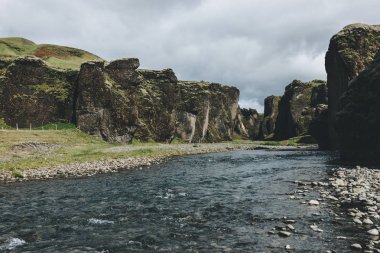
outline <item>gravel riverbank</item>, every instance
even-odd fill
[[[380,226],[380,170],[357,166],[351,169],[343,168],[337,168],[332,170],[329,178],[324,181],[316,182],[312,182],[298,181],[294,182],[298,189],[290,198],[300,200],[300,204],[317,205],[315,206],[323,205],[330,209],[335,217],[335,223],[339,226],[347,226],[353,231],[357,232],[358,236],[354,238],[347,237],[343,234],[337,236],[336,240],[347,240],[347,243],[352,251],[367,252],[367,253],[376,252],[380,252],[380,240],[379,236]],[[319,198],[310,200],[305,197],[310,192],[315,192],[319,194]],[[310,224],[311,229],[321,232],[317,227],[324,223],[321,220],[320,224]],[[332,249],[330,252],[336,252]]]
[[[289,149],[289,147],[263,146],[248,144],[215,143],[217,144],[178,144],[174,145],[166,144],[162,144],[150,147],[133,146],[125,145],[127,146],[114,147],[103,151],[106,153],[124,153],[148,148],[154,150],[160,150],[160,154],[125,158],[110,159],[106,159],[77,163],[65,164],[53,167],[45,167],[29,169],[26,169],[18,171],[0,170],[0,182],[4,182],[8,183],[32,180],[43,180],[57,178],[80,177],[92,176],[96,174],[110,173],[128,169],[141,169],[144,167],[149,166],[163,162],[164,160],[177,155],[186,155],[207,153],[233,151],[234,150],[245,150],[258,148],[273,149]],[[309,148],[306,146],[302,148]]]

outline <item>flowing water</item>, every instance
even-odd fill
[[[289,194],[297,190],[293,180],[310,180],[317,181],[327,177],[327,170],[332,167],[329,163],[334,158],[334,154],[315,151],[275,151],[255,150],[191,156],[174,158],[165,163],[141,170],[133,170],[87,178],[18,183],[0,186],[0,251],[23,252],[200,252],[285,252],[284,246],[288,244],[298,252],[324,252],[329,249],[339,252],[348,252],[348,241],[336,240],[337,236],[348,232],[333,222],[334,218],[332,212],[325,206],[314,207],[299,204],[300,200],[289,199]],[[284,226],[283,216],[297,221],[294,225],[296,232],[289,237],[284,238],[267,233],[276,226]],[[309,226],[316,222],[324,232],[320,233],[313,231]],[[309,192],[305,199],[319,198],[315,193]]]

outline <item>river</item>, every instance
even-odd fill
[[[291,199],[289,194],[294,193],[298,188],[292,181],[299,180],[317,181],[327,177],[328,170],[334,166],[329,162],[336,158],[333,153],[314,151],[279,151],[254,150],[178,157],[161,164],[140,170],[123,171],[119,173],[99,175],[87,178],[26,182],[0,185],[0,251],[23,252],[218,252],[285,252],[285,246],[289,245],[296,252],[324,252],[329,249],[339,252],[348,252],[349,243],[344,240],[337,240],[336,236],[347,236],[348,230],[334,222],[334,214],[326,205],[312,206],[299,204],[301,200]],[[284,220],[294,220],[295,231],[288,237],[267,233],[277,226],[286,226]],[[317,193],[310,191],[305,194],[304,200],[317,199]],[[316,223],[323,232],[317,232],[310,229],[310,225]]]

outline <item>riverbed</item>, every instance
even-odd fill
[[[317,192],[306,190],[295,199],[292,197],[299,188],[293,181],[317,181],[327,179],[329,170],[338,165],[331,162],[337,158],[335,153],[317,151],[246,150],[231,152],[177,157],[163,163],[146,168],[124,171],[117,173],[96,175],[86,178],[26,182],[0,185],[0,251],[25,252],[224,252],[286,252],[286,248],[294,252],[325,252],[330,249],[339,252],[350,252],[350,242],[336,238],[355,236],[344,224],[337,224],[334,211],[325,202],[317,206],[300,203],[319,198]],[[289,236],[280,236],[278,230],[289,230]],[[310,225],[317,225],[321,231],[311,230]]]

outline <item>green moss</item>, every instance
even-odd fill
[[[64,86],[66,86],[65,82],[61,84],[56,84],[52,85],[44,84],[32,85],[31,87],[34,91],[36,95],[41,94],[50,94],[55,96],[58,100],[62,102],[67,101],[67,100],[69,97],[69,88]]]
[[[2,117],[1,119],[0,117],[0,129],[12,129],[12,127],[8,126]]]

